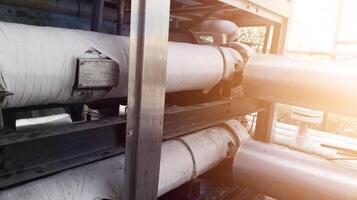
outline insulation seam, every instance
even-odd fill
[[[173,139],[178,141],[185,145],[188,150],[192,158],[193,164],[193,170],[191,180],[192,180],[197,177],[197,166],[195,158],[193,152],[190,147],[187,143],[186,141],[181,138],[175,138],[177,139]]]

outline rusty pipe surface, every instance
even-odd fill
[[[292,151],[275,145],[262,143],[251,140],[246,140],[240,147],[235,157],[233,164],[234,175],[235,181],[239,184],[277,199],[282,200],[286,199],[293,200],[313,200],[317,199],[330,200],[346,200],[357,199],[357,171],[336,165],[325,160],[319,159],[310,155]]]
[[[352,115],[357,115],[357,94],[355,90],[357,87],[357,63],[338,61],[298,59],[290,58],[285,56],[269,55],[256,55],[251,57],[247,64],[243,77],[243,84],[245,95],[267,101],[276,102],[300,106],[310,108]]]

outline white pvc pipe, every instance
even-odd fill
[[[332,158],[338,156],[344,152],[329,147],[343,148],[352,151],[357,152],[357,140],[353,138],[340,135],[328,132],[311,129],[308,130],[309,134],[309,142],[302,142],[297,139],[298,133],[298,127],[287,123],[276,122],[273,130],[274,134],[273,138],[273,142],[280,145],[303,152],[326,158]],[[247,116],[248,122],[248,126],[251,126],[252,118],[251,116]],[[254,132],[255,123],[254,122],[252,132]],[[348,161],[351,162],[351,160]]]
[[[332,134],[328,133],[321,132],[311,129],[307,130],[309,134],[308,137],[300,137],[298,133],[299,129],[297,126],[289,125],[284,123],[276,122],[273,129],[273,142],[280,145],[287,147],[294,150],[314,155],[325,158],[330,158],[335,157],[339,154],[337,150],[321,146],[321,144],[329,144],[333,145],[341,144],[341,142],[337,140],[331,139]],[[249,126],[251,126],[252,121],[252,117],[248,117]],[[253,127],[256,126],[254,122]],[[342,137],[340,138],[337,136],[341,141]],[[254,132],[254,128],[252,131]]]
[[[1,46],[0,61],[0,91],[8,91],[14,94],[4,98],[1,103],[2,107],[16,107],[57,103],[68,103],[82,101],[90,101],[118,97],[125,97],[127,93],[129,56],[129,38],[127,37],[84,31],[46,27],[40,27],[0,22],[0,42]],[[203,90],[208,91],[223,79],[231,79],[235,73],[237,64],[243,60],[236,50],[229,48],[221,48],[225,58],[226,67],[224,67],[224,59],[218,48],[211,46],[172,42],[169,42],[168,49],[166,87],[166,92],[173,92],[189,90]],[[119,85],[109,91],[95,91],[90,95],[84,93],[80,96],[73,97],[73,88],[75,81],[77,59],[88,50],[93,48],[112,59],[119,65],[120,72],[119,79]]]
[[[214,127],[199,131],[190,135],[184,136],[175,140],[170,140],[163,143],[161,151],[161,157],[158,196],[160,196],[177,187],[191,180],[216,166],[219,162],[226,158],[229,152],[241,142],[234,139],[241,138],[242,135],[247,136],[248,134],[238,121],[232,120],[227,122],[229,128],[218,127]],[[0,192],[0,200],[7,200],[24,199],[29,200],[61,200],[66,199],[81,200],[109,199],[114,200],[118,200],[122,199],[124,188],[124,155],[120,155],[115,157],[59,173],[55,175],[28,183],[24,185]]]
[[[336,134],[333,133],[310,129],[309,131],[310,139],[314,141],[319,143],[323,145],[323,144],[331,146],[342,147],[353,150],[353,151],[357,151],[357,140],[353,138]],[[290,125],[283,123],[278,123],[280,122],[276,123],[275,132],[277,134],[290,137],[296,137],[297,135],[297,130],[298,130],[296,126]]]
[[[284,146],[288,147],[291,149],[295,150],[309,154],[315,155],[324,158],[329,158],[336,157],[338,152],[337,150],[329,149],[330,148],[321,147],[320,143],[313,140],[309,140],[297,137],[290,137],[275,133],[273,137],[275,137],[273,139],[274,143]]]

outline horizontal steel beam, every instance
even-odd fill
[[[264,111],[268,104],[261,101],[248,98],[241,98],[239,99],[223,99],[219,101],[212,102],[189,106],[181,107],[175,107],[169,108],[165,110],[164,123],[164,139],[168,139],[201,129],[209,127],[218,123],[220,123],[230,119],[256,112]]]
[[[115,155],[124,151],[124,137],[125,123],[117,118],[111,118],[102,120],[79,124],[68,125],[61,127],[29,132],[17,132],[1,136],[0,139],[0,188],[46,175],[76,166],[88,163],[100,159]]]
[[[0,188],[37,178],[66,169],[109,157],[123,152],[125,141],[125,121],[117,117],[112,117],[90,122],[51,128],[43,130],[27,132],[16,132],[0,136]],[[176,137],[221,123],[226,120],[251,113],[265,110],[266,104],[260,101],[246,98],[240,99],[223,99],[219,101],[205,103],[189,106],[166,108],[164,118],[164,140]]]

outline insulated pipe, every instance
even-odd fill
[[[62,114],[53,115],[49,116],[37,117],[33,118],[17,119],[16,122],[16,130],[18,131],[22,131],[27,130],[25,131],[32,130],[42,128],[46,128],[51,127],[70,124],[72,123],[72,120],[70,115],[66,113],[62,113]]]
[[[234,23],[232,21],[226,20],[205,20],[196,27],[195,26],[195,31],[202,32],[212,33],[221,34],[227,34],[227,41],[228,43],[235,42],[239,40],[239,35],[240,35],[238,26]]]
[[[231,120],[226,122],[224,126],[218,126],[199,131],[177,139],[164,142],[162,146],[161,155],[158,195],[160,196],[206,172],[214,167],[221,161],[229,156],[229,152],[240,144],[239,138],[246,138],[248,134],[239,122],[235,120]],[[121,200],[124,187],[124,154],[108,159],[65,171],[52,176],[31,182],[24,185],[0,192],[0,200],[7,200],[22,199],[31,200],[45,200],[82,199],[87,200],[102,199]]]
[[[353,63],[333,61],[311,60],[303,59],[295,59],[284,56],[268,55],[256,55],[251,57],[246,66],[243,78],[243,85],[245,94],[251,97],[272,102],[277,102],[305,107],[309,108],[346,114],[357,115],[357,93],[353,91],[357,88],[357,65]]]
[[[274,145],[262,143],[251,140],[246,140],[239,148],[234,160],[233,167],[235,181],[240,185],[280,200],[313,200],[317,199],[330,200],[348,200],[357,199],[357,171],[339,166],[329,162],[313,157],[309,155],[296,152]]]
[[[123,97],[127,96],[128,78],[129,44],[129,38],[127,37],[75,30],[46,27],[40,27],[0,22],[0,42],[2,49],[0,56],[0,92],[6,91],[14,94],[1,99],[1,106],[6,108],[57,103],[72,103],[93,101],[103,99]],[[202,90],[207,92],[222,80],[233,80],[240,69],[238,64],[244,61],[238,52],[231,48],[219,48],[211,46],[169,42],[168,49],[166,85],[166,92],[175,92],[191,90]],[[93,48],[115,61],[119,67],[119,85],[110,89],[104,90],[82,91],[74,91],[73,87],[76,80],[76,69],[77,59],[87,51]]]
[[[229,46],[230,47],[236,50],[240,53],[243,58],[244,63],[246,63],[249,58],[256,53],[254,49],[247,45],[243,43],[238,42],[240,33],[238,26],[233,22],[228,20],[205,20],[192,30],[195,32],[197,32],[220,34],[226,34],[227,36],[227,42]]]

